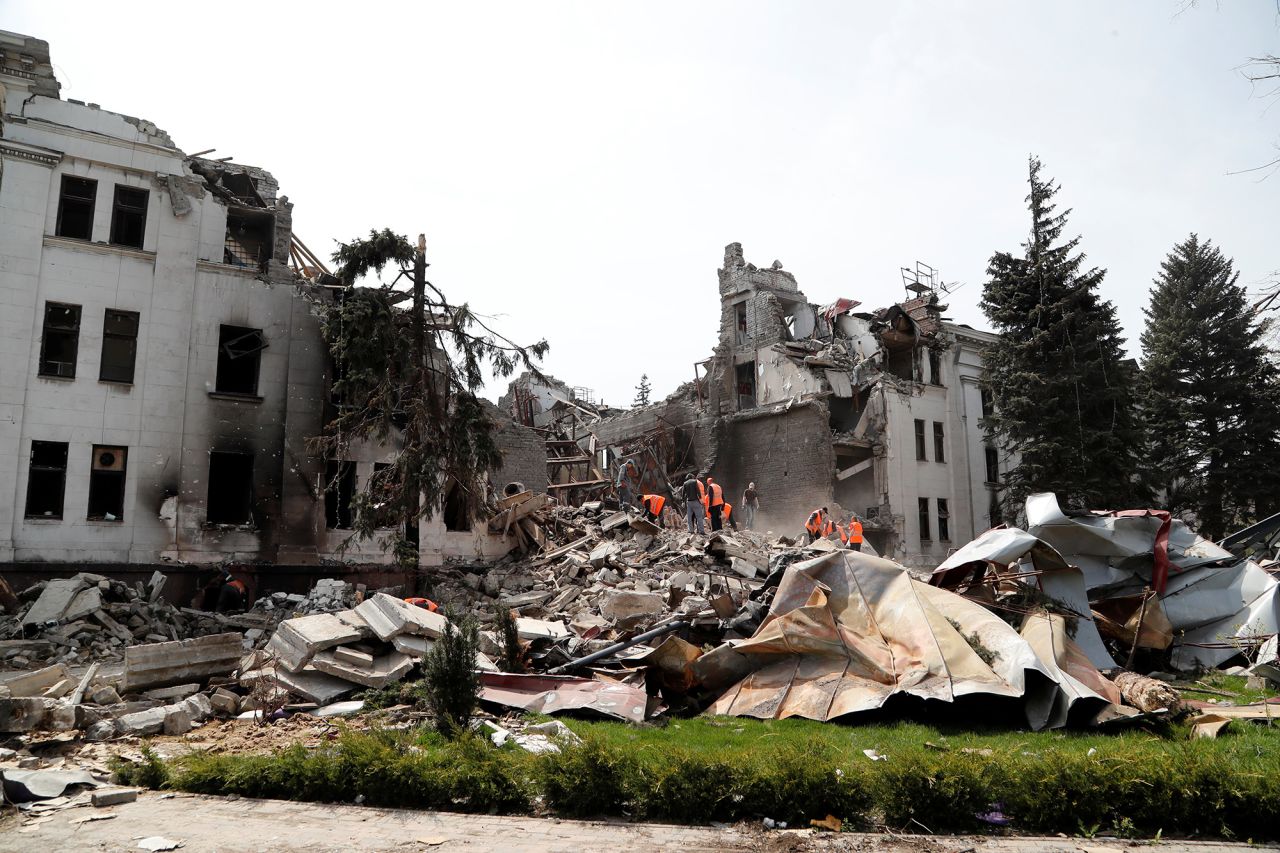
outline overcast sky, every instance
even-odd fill
[[[155,121],[188,153],[206,149],[272,170],[294,206],[294,231],[318,253],[374,227],[427,235],[431,280],[521,342],[549,338],[548,371],[617,405],[629,405],[641,372],[649,373],[657,399],[688,379],[716,342],[719,313],[716,275],[726,243],[739,241],[757,266],[781,260],[813,303],[848,296],[874,308],[904,298],[899,268],[924,260],[959,287],[949,298],[951,318],[985,328],[978,304],[987,261],[994,250],[1016,250],[1029,227],[1024,201],[1028,153],[1039,154],[1091,262],[1108,270],[1103,293],[1117,304],[1134,356],[1151,279],[1169,248],[1193,230],[1221,246],[1253,289],[1280,267],[1280,176],[1228,175],[1277,157],[1280,109],[1253,91],[1239,68],[1248,57],[1280,52],[1275,0],[1205,3],[1181,12],[1185,0],[1070,2],[458,3],[120,3],[0,0],[0,27],[49,40],[63,95]]]

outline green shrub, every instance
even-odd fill
[[[427,705],[433,714],[437,730],[447,737],[453,737],[465,731],[475,710],[480,684],[476,669],[476,658],[479,651],[479,635],[476,620],[470,615],[459,616],[450,613],[445,632],[428,651],[422,666],[427,689]]]

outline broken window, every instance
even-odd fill
[[[736,342],[738,346],[744,346],[748,344],[747,306],[745,302],[735,305],[735,316]]]
[[[356,480],[356,467],[354,462],[330,460],[326,465],[325,480],[326,484],[325,491],[326,526],[330,529],[350,529],[352,525],[352,498],[354,493]]]
[[[989,499],[989,522],[991,527],[995,527],[1003,523],[1002,513],[998,496],[996,491],[991,489]]]
[[[946,462],[944,427],[942,423],[938,422],[933,422],[933,433],[935,453],[935,462]]]
[[[922,497],[918,499],[918,521],[920,529],[920,539],[923,544],[931,540],[930,527],[929,498]]]
[[[108,309],[105,313],[100,369],[100,381],[132,383],[134,379],[138,330],[140,316],[138,312],[123,311]]]
[[[270,213],[263,211],[232,209],[227,213],[227,227],[224,245],[224,263],[235,266],[261,271],[265,271],[273,252],[274,220]]]
[[[948,499],[937,498],[937,519],[938,539],[942,542],[950,542],[949,529],[949,518]]]
[[[221,451],[210,451],[210,458],[206,517],[207,523],[243,525],[252,524],[253,453]]]
[[[216,392],[257,396],[261,351],[267,346],[261,330],[241,327],[220,325],[216,383]]]
[[[89,489],[88,518],[92,520],[121,521],[123,516],[127,455],[127,448],[94,445],[93,450]]]
[[[142,249],[149,195],[147,190],[119,185],[115,185],[110,240],[112,244]]]
[[[81,308],[77,305],[46,302],[39,369],[39,375],[74,379],[78,350],[78,338]]]
[[[65,175],[61,179],[61,190],[55,236],[87,240],[91,239],[97,181]]]
[[[744,410],[754,408],[756,404],[755,387],[755,361],[742,364],[736,366],[736,382],[738,406],[738,410]]]
[[[989,389],[981,389],[981,406],[982,418],[986,419],[993,417],[994,407],[994,399],[993,392]]]
[[[392,497],[392,486],[391,479],[394,473],[389,470],[393,467],[391,463],[374,463],[372,477],[370,481],[368,490],[372,498],[375,524],[379,529],[386,529],[393,528],[397,522],[386,507]]]
[[[63,502],[68,451],[68,442],[32,441],[31,445],[28,483],[25,514],[29,518],[42,518],[61,519],[63,515]]]
[[[986,483],[991,484],[997,484],[999,481],[999,465],[998,452],[995,447],[985,446]]]
[[[472,522],[465,495],[456,481],[451,484],[446,495],[443,507],[443,515],[446,531],[468,531],[472,529]]]
[[[942,360],[940,350],[929,348],[930,380],[932,385],[942,385]]]
[[[919,418],[914,421],[915,431],[916,457],[918,461],[927,461],[925,427],[925,422]]]

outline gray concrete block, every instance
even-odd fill
[[[313,658],[312,665],[318,671],[351,682],[373,688],[380,688],[389,683],[402,679],[414,665],[414,659],[396,651],[373,659],[372,665],[366,667],[343,662],[336,659],[331,652],[321,652]]]
[[[359,685],[322,673],[308,667],[298,672],[292,672],[282,669],[275,670],[274,680],[282,688],[309,701],[323,706],[355,691]]]
[[[138,799],[139,790],[130,788],[110,788],[91,792],[91,802],[94,807],[103,807],[134,802]]]
[[[44,623],[54,621],[59,622],[63,620],[65,613],[75,598],[86,586],[85,582],[78,578],[50,580],[42,593],[23,618],[22,622],[24,626]]]
[[[388,641],[398,634],[407,633],[435,639],[442,636],[448,621],[443,615],[426,610],[384,593],[378,593],[356,606],[355,611],[382,641]]]
[[[123,735],[146,736],[160,733],[164,727],[168,712],[168,706],[162,706],[123,715],[116,719],[116,729]]]
[[[212,675],[227,675],[235,669],[243,654],[241,633],[224,633],[186,640],[150,644],[129,647],[125,652],[124,689],[128,692],[149,688],[193,682],[200,682]]]
[[[165,706],[162,710],[164,714],[162,725],[163,733],[167,735],[182,735],[190,731],[193,721],[187,708],[182,704]]]

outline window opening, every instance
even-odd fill
[[[261,211],[237,210],[228,210],[223,260],[226,264],[265,272],[273,252],[274,222],[272,215]]]
[[[991,484],[998,484],[999,480],[999,465],[998,452],[996,448],[989,446],[985,446],[986,483]]]
[[[919,418],[914,421],[915,435],[916,455],[917,461],[927,461],[925,427],[925,422]]]
[[[92,238],[92,228],[97,181],[65,175],[62,176],[58,216],[55,230],[56,236],[87,240]]]
[[[750,409],[756,407],[755,378],[755,362],[751,361],[746,363],[737,365],[736,370],[736,379],[738,410]]]
[[[267,346],[261,330],[224,325],[220,327],[216,382],[215,387],[218,393],[257,395],[261,351]]]
[[[446,531],[468,531],[472,529],[472,522],[464,493],[456,481],[450,486],[445,499],[443,509],[443,514]]]
[[[78,352],[78,340],[81,306],[48,302],[45,311],[39,370],[39,375],[74,379]]]
[[[140,316],[138,312],[123,311],[108,309],[105,313],[99,380],[126,383],[132,383],[134,378],[139,320]]]
[[[994,412],[994,397],[993,392],[989,389],[981,389],[981,406],[982,418],[986,419],[992,417]]]
[[[93,449],[89,488],[88,518],[92,520],[123,521],[124,500],[127,464],[127,448],[94,445]]]
[[[930,380],[932,385],[942,386],[942,361],[941,354],[937,349],[929,348]]]
[[[115,186],[110,240],[112,244],[142,249],[143,245],[148,202],[150,193],[146,190],[119,185]]]
[[[933,433],[935,453],[935,462],[946,462],[945,451],[945,444],[944,427],[942,423],[937,422],[933,422]]]
[[[937,521],[938,537],[939,541],[944,542],[950,541],[949,528],[949,516],[948,499],[937,498]]]
[[[350,529],[352,525],[352,498],[354,493],[356,480],[356,466],[354,462],[330,460],[326,465],[325,509],[326,513],[326,526],[330,529]]]
[[[240,452],[210,451],[210,458],[206,517],[207,523],[218,524],[246,525],[252,524],[253,484],[253,454]]]
[[[63,503],[68,452],[68,442],[32,441],[31,446],[25,514],[27,518],[42,518],[61,519],[63,515]]]
[[[747,307],[745,302],[736,304],[735,309],[736,340],[737,346],[744,346],[748,344]]]
[[[918,521],[920,529],[920,539],[922,543],[931,541],[930,528],[929,499],[925,496],[918,499]]]

